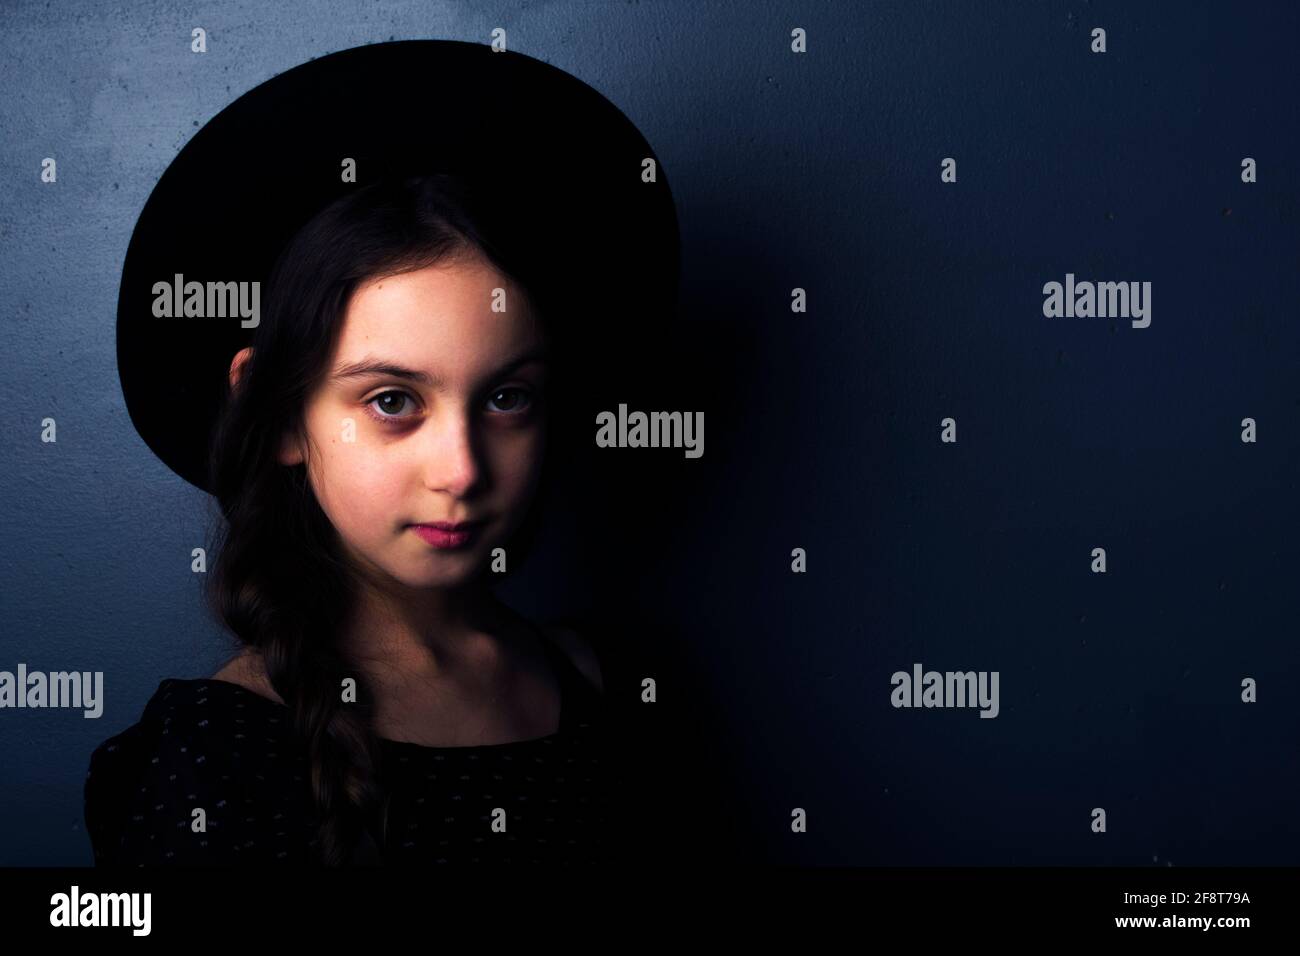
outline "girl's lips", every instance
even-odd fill
[[[427,543],[436,548],[445,549],[461,547],[468,543],[482,526],[483,522],[457,524],[453,526],[444,524],[436,525],[418,524],[410,526],[412,530]],[[457,530],[447,530],[453,527]]]

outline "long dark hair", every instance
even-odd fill
[[[303,464],[285,466],[276,459],[284,435],[301,433],[305,402],[325,373],[352,292],[363,280],[424,267],[466,250],[479,252],[519,287],[550,338],[551,329],[540,284],[529,277],[526,258],[512,248],[487,192],[464,177],[438,174],[389,180],[362,187],[324,208],[301,229],[281,254],[269,278],[264,311],[236,389],[230,392],[213,434],[210,487],[225,519],[206,596],[213,610],[242,645],[260,651],[269,682],[290,709],[294,726],[307,743],[319,831],[311,846],[317,860],[330,866],[348,862],[367,830],[382,846],[387,829],[387,801],[382,784],[381,752],[373,726],[374,704],[370,686],[340,648],[340,624],[348,619],[357,591],[332,525],[316,501]],[[511,572],[522,562],[536,536],[539,508],[534,506],[508,548]],[[343,705],[340,692],[344,678],[357,680],[357,703]],[[544,466],[539,499],[545,495],[551,469]],[[548,388],[548,406],[564,393]]]

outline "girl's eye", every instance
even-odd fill
[[[375,417],[380,420],[403,420],[413,416],[409,414],[400,414],[414,403],[409,393],[398,390],[390,390],[378,394],[367,403],[367,408],[374,408],[376,412]],[[522,415],[531,409],[534,399],[530,390],[518,387],[507,387],[496,390],[491,396],[490,403],[498,406],[490,410],[502,415]]]
[[[368,407],[375,407],[380,411],[379,418],[400,418],[409,417],[396,414],[406,407],[410,398],[405,392],[393,390],[377,394],[371,401],[367,403]]]
[[[492,401],[496,402],[501,396],[507,396],[506,408],[495,409],[503,414],[520,414],[526,411],[531,407],[532,401],[531,393],[527,390],[516,387],[507,387],[498,390],[492,394]],[[523,399],[522,404],[519,395]],[[516,397],[510,399],[512,395]]]

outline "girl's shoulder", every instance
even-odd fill
[[[183,862],[212,858],[217,848],[190,825],[214,819],[225,823],[246,798],[241,782],[260,776],[260,786],[287,792],[292,789],[291,774],[303,774],[298,754],[281,728],[287,728],[276,705],[233,684],[211,679],[163,679],[136,722],[98,744],[91,754],[84,784],[84,815],[96,863]]]
[[[251,743],[243,747],[240,742],[256,737],[261,744],[273,743],[277,735],[288,728],[285,707],[233,682],[211,678],[183,679],[166,677],[146,703],[138,721],[100,743],[91,754],[91,767],[100,766],[121,773],[152,767],[171,767],[180,777],[191,768],[201,767],[228,754],[251,753],[261,749]]]
[[[267,677],[260,653],[254,649],[245,648],[214,674],[210,680],[232,683],[250,692],[279,705],[284,707],[284,701],[275,690]]]
[[[591,641],[576,627],[566,624],[555,623],[539,625],[539,629],[568,657],[578,671],[599,691],[604,692],[604,683],[600,657]]]

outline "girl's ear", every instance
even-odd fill
[[[232,360],[229,375],[230,386],[232,391],[237,389],[242,378],[248,359],[251,358],[253,350],[251,346],[243,349],[236,353]]]
[[[288,466],[300,464],[305,460],[301,451],[300,444],[295,434],[290,433],[284,436],[278,456],[279,463]]]
[[[246,363],[252,357],[253,351],[251,346],[238,351],[232,360],[229,376],[232,392],[239,387],[246,369]],[[277,456],[280,463],[286,465],[295,465],[301,463],[304,459],[295,435],[286,435]]]

